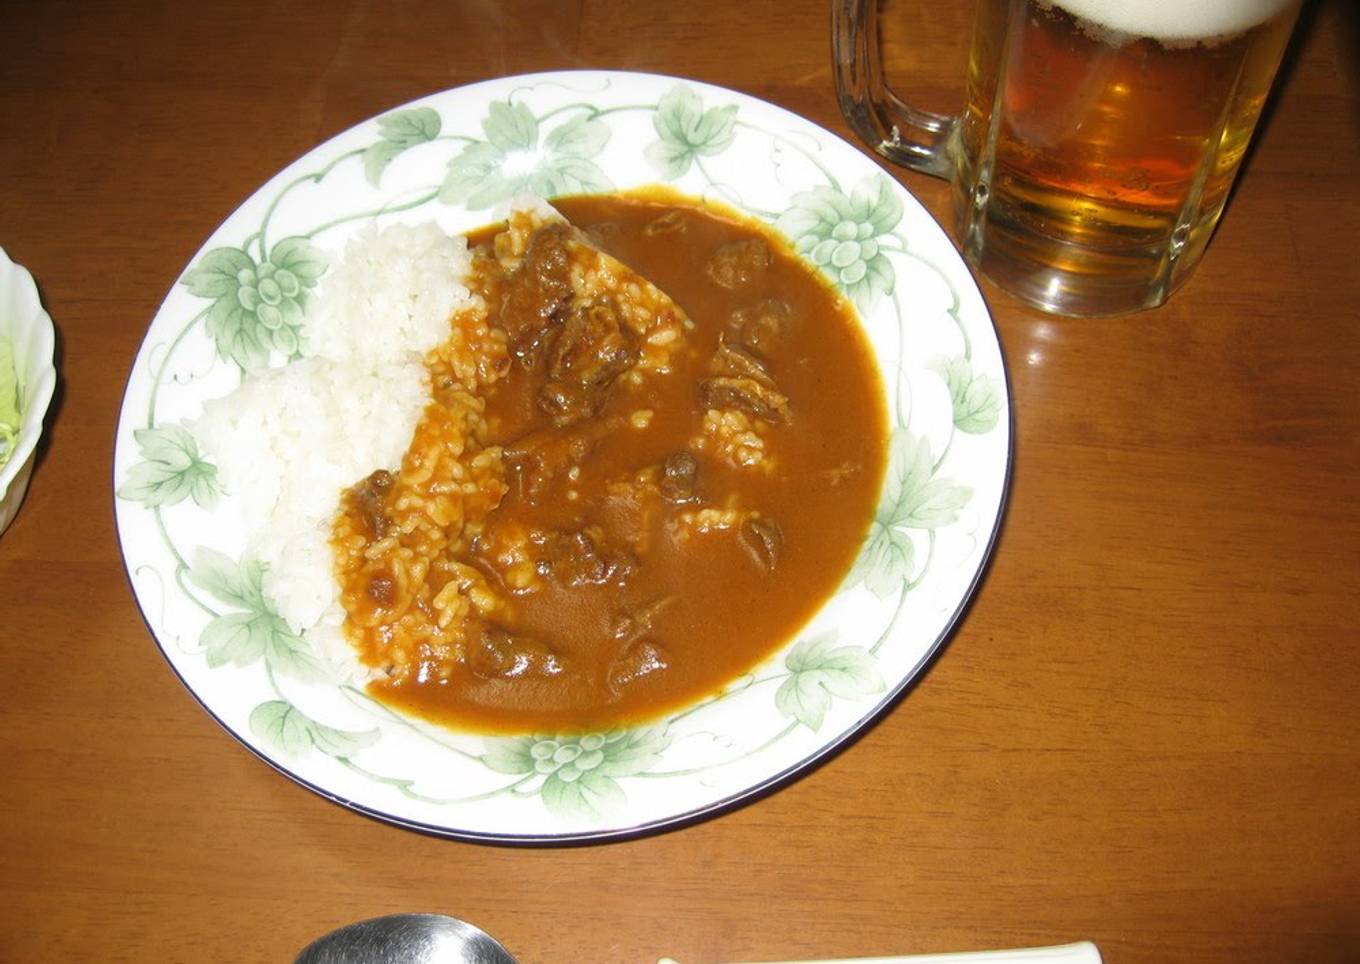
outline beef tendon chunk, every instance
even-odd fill
[[[567,381],[554,381],[546,382],[538,393],[537,400],[539,408],[548,415],[555,427],[562,428],[592,417],[598,412],[605,399],[605,394],[597,388]]]
[[[561,428],[595,416],[605,404],[612,381],[636,362],[638,355],[635,336],[622,325],[616,308],[609,300],[571,307],[557,331],[550,336],[551,346],[548,353],[548,373],[550,378],[538,392],[538,406],[549,416],[556,427]]]
[[[581,230],[587,241],[595,247],[606,248],[610,242],[616,239],[620,232],[620,226],[617,222],[605,221],[584,226]]]
[[[687,228],[687,221],[683,212],[679,210],[671,210],[646,224],[642,230],[643,235],[648,238],[683,233]]]
[[[625,645],[609,665],[606,672],[606,683],[611,693],[617,697],[626,689],[644,678],[652,677],[668,669],[671,662],[669,655],[664,648],[648,638],[639,638]]]
[[[622,419],[616,416],[606,416],[576,424],[568,430],[562,428],[537,430],[506,444],[502,451],[509,474],[512,493],[534,504],[550,492],[553,481],[584,462],[598,441],[618,431],[622,425]],[[540,405],[544,405],[544,397],[540,395]]]
[[[385,536],[391,523],[387,513],[387,498],[396,479],[390,471],[380,469],[370,474],[352,492],[352,498],[368,535],[371,539],[380,539]]]
[[[714,375],[753,379],[773,388],[774,381],[764,363],[749,352],[730,343],[724,338],[709,363],[709,372]]]
[[[536,504],[548,491],[552,481],[576,463],[569,438],[553,433],[537,432],[506,445],[503,450],[511,492],[532,504]],[[545,404],[540,396],[540,405]]]
[[[778,390],[766,366],[754,355],[738,346],[730,344],[724,336],[709,364],[709,371],[713,377],[701,380],[699,384],[700,402],[708,409],[737,408],[757,417],[773,422],[786,422],[791,414],[787,397]]]
[[[516,357],[524,360],[536,350],[549,330],[558,324],[572,297],[570,277],[571,258],[568,246],[569,229],[566,225],[550,224],[534,232],[525,255],[518,268],[506,281],[503,288],[498,322],[506,330],[509,346]]]
[[[600,521],[615,538],[627,546],[638,559],[646,558],[652,550],[656,517],[662,512],[663,504],[657,481],[659,473],[656,467],[649,467],[639,472],[606,482],[605,495],[599,514]]]
[[[763,240],[753,238],[728,243],[719,247],[706,264],[706,273],[710,280],[720,287],[729,290],[735,290],[748,286],[761,276],[771,264],[772,254],[767,244]]]
[[[758,355],[767,355],[777,348],[787,330],[792,318],[792,310],[787,303],[773,299],[766,299],[754,305],[738,309],[730,315],[727,326],[731,337],[743,348]]]
[[[735,408],[771,422],[785,422],[790,419],[791,413],[787,397],[771,386],[754,378],[744,377],[717,376],[702,380],[699,384],[699,398],[704,408],[712,410]]]
[[[627,646],[654,630],[656,621],[660,614],[675,602],[676,596],[664,596],[639,609],[613,615],[609,623],[609,632],[616,641]]]
[[[371,577],[365,590],[366,594],[378,607],[392,607],[397,600],[396,583],[388,573],[378,573]]]
[[[778,564],[782,549],[783,540],[782,533],[777,524],[770,520],[752,515],[743,520],[737,529],[737,541],[754,563],[760,568],[768,572],[773,572]]]
[[[701,497],[699,482],[699,468],[697,460],[688,452],[678,452],[667,457],[663,462],[661,476],[658,486],[661,496],[666,502],[676,505],[689,504],[699,501]]]
[[[636,337],[622,325],[617,307],[608,299],[587,304],[574,306],[566,316],[550,352],[549,373],[554,379],[569,380],[588,386],[603,386],[632,366],[637,358]]]
[[[563,587],[600,586],[612,583],[624,584],[636,568],[636,561],[626,552],[605,545],[602,532],[597,529],[549,533],[543,543],[543,553],[539,560],[540,571]]]
[[[480,678],[491,680],[505,680],[553,677],[561,674],[565,668],[561,659],[549,646],[530,637],[515,635],[497,626],[487,624],[469,645],[466,657],[466,663],[470,671]]]

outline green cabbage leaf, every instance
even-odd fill
[[[0,469],[8,462],[16,447],[20,426],[19,398],[17,373],[14,362],[13,346],[8,339],[0,338]]]

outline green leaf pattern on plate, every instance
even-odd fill
[[[301,317],[328,263],[315,239],[344,224],[440,205],[480,212],[525,191],[546,197],[613,190],[613,183],[597,161],[612,137],[612,121],[629,113],[647,118],[655,138],[640,142],[646,160],[662,179],[692,193],[712,192],[770,223],[866,313],[888,298],[907,339],[898,273],[913,259],[950,283],[901,233],[904,207],[890,178],[876,173],[846,190],[806,146],[742,120],[738,104],[707,102],[689,85],[677,84],[653,102],[602,109],[582,101],[539,112],[518,95],[492,102],[481,118],[444,116],[431,107],[404,108],[378,118],[369,145],[342,154],[279,188],[256,232],[207,251],[182,279],[183,288],[206,304],[173,341],[168,353],[179,352],[200,320],[217,357],[243,373],[298,358]],[[784,740],[825,727],[837,705],[877,699],[887,688],[878,651],[931,565],[936,532],[956,525],[974,493],[947,475],[949,444],[938,453],[898,410],[882,497],[861,553],[841,590],[897,602],[891,621],[873,646],[840,643],[835,632],[814,632],[788,649],[780,669],[746,678],[719,696],[648,726],[606,732],[485,739],[481,753],[458,750],[455,754],[487,775],[515,778],[474,796],[423,796],[412,789],[421,774],[383,775],[364,769],[351,758],[382,744],[389,724],[438,743],[409,721],[390,715],[372,731],[329,725],[285,694],[279,680],[321,680],[325,673],[308,640],[292,631],[265,594],[261,564],[200,545],[189,554],[176,545],[161,513],[187,499],[207,510],[219,501],[217,474],[184,424],[157,424],[157,393],[167,381],[167,363],[156,370],[147,422],[133,433],[142,459],[126,468],[116,495],[152,514],[176,569],[176,584],[207,617],[198,639],[208,668],[263,672],[273,693],[250,712],[247,727],[265,749],[296,760],[318,752],[381,785],[428,803],[453,805],[466,799],[537,798],[548,814],[569,825],[598,824],[627,809],[632,780],[665,780],[694,770],[660,771],[679,721],[750,693],[768,693],[777,718],[792,722],[754,749],[737,748],[699,769],[710,773]],[[446,150],[439,183],[390,197],[378,207],[299,227],[265,253],[265,232],[284,197],[352,162],[374,190],[395,158],[416,148],[437,164]],[[801,153],[815,173],[793,188],[783,210],[760,210],[715,178],[708,165],[745,138],[766,139],[773,150]],[[953,431],[975,436],[995,431],[1004,405],[1004,385],[996,375],[975,370],[955,295],[951,314],[963,338],[962,351],[931,362],[949,392]]]
[[[626,796],[617,779],[643,773],[655,765],[670,742],[665,726],[619,729],[600,733],[540,735],[487,740],[482,760],[490,769],[503,774],[539,777],[538,791],[549,810],[563,816],[597,819],[608,816],[626,803]]]
[[[883,692],[886,686],[873,655],[866,648],[855,646],[834,646],[838,634],[830,632],[802,640],[789,653],[784,662],[791,674],[776,691],[775,702],[780,712],[796,719],[813,731],[819,730],[834,698],[857,699]]]
[[[967,356],[939,357],[931,366],[944,380],[950,392],[953,409],[953,424],[961,431],[972,434],[984,434],[995,428],[1001,411],[1002,387],[998,379],[986,374],[975,374]]]
[[[210,508],[216,501],[220,491],[217,480],[217,468],[202,458],[196,440],[183,426],[173,425],[135,430],[134,436],[143,460],[133,465],[117,491],[117,497],[152,507],[176,504],[188,498],[201,507]]]
[[[891,294],[895,286],[895,272],[882,243],[902,219],[903,207],[888,178],[880,174],[862,181],[848,195],[836,186],[822,186],[794,195],[791,208],[776,220],[775,226],[791,239],[796,249],[824,272],[864,311],[871,309],[880,297]]]
[[[288,626],[265,595],[263,587],[263,566],[251,559],[237,564],[223,554],[207,547],[199,547],[193,567],[187,572],[190,582],[237,611],[214,616],[203,629],[200,638],[208,664],[213,667],[228,665],[244,667],[263,659],[271,671],[304,680],[321,680],[325,675],[322,665],[311,653],[309,644]]]
[[[299,331],[309,292],[326,268],[325,257],[303,237],[289,237],[275,244],[268,259],[258,264],[244,248],[222,247],[211,250],[185,275],[182,283],[192,294],[214,300],[206,316],[207,329],[221,359],[233,361],[242,371],[256,371],[268,365],[272,351],[290,359],[296,356],[300,345]]]
[[[362,154],[365,177],[371,186],[380,187],[382,174],[390,162],[409,148],[432,141],[439,135],[442,123],[439,114],[433,109],[426,107],[398,111],[384,116],[377,121],[382,138],[368,147]]]
[[[938,474],[928,441],[899,428],[890,440],[888,464],[883,492],[866,544],[848,578],[847,583],[863,582],[878,598],[885,598],[913,580],[916,554],[909,530],[929,531],[952,525],[972,497],[971,490]]]
[[[700,156],[715,156],[730,147],[735,138],[734,124],[738,107],[730,105],[704,110],[699,95],[690,87],[678,85],[660,99],[653,116],[653,125],[659,139],[645,148],[644,155],[665,180],[675,180],[685,175]]]
[[[347,760],[363,749],[376,743],[379,737],[379,731],[346,731],[325,725],[309,717],[286,700],[271,700],[258,705],[249,717],[249,729],[268,747],[288,757],[298,757],[314,748],[330,756]]]
[[[541,122],[523,103],[493,102],[482,124],[485,140],[470,142],[449,162],[447,174],[437,196],[445,204],[461,204],[471,210],[482,210],[526,191],[543,197],[609,191],[613,184],[593,160],[609,140],[610,130],[604,123],[581,114],[549,129],[544,137]]]

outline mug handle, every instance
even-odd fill
[[[900,100],[884,82],[880,60],[877,0],[832,0],[832,31],[833,63],[838,99],[843,114],[855,133],[878,153],[889,160],[920,172],[947,179],[952,176],[954,169],[949,143],[959,122],[958,116],[935,113],[915,108]]]

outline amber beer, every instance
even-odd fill
[[[980,0],[967,82],[967,105],[953,142],[955,199],[963,244],[971,260],[996,281],[1036,303],[1067,313],[1102,314],[1159,304],[1197,261],[1219,216],[1265,100],[1297,13],[1298,0]]]

